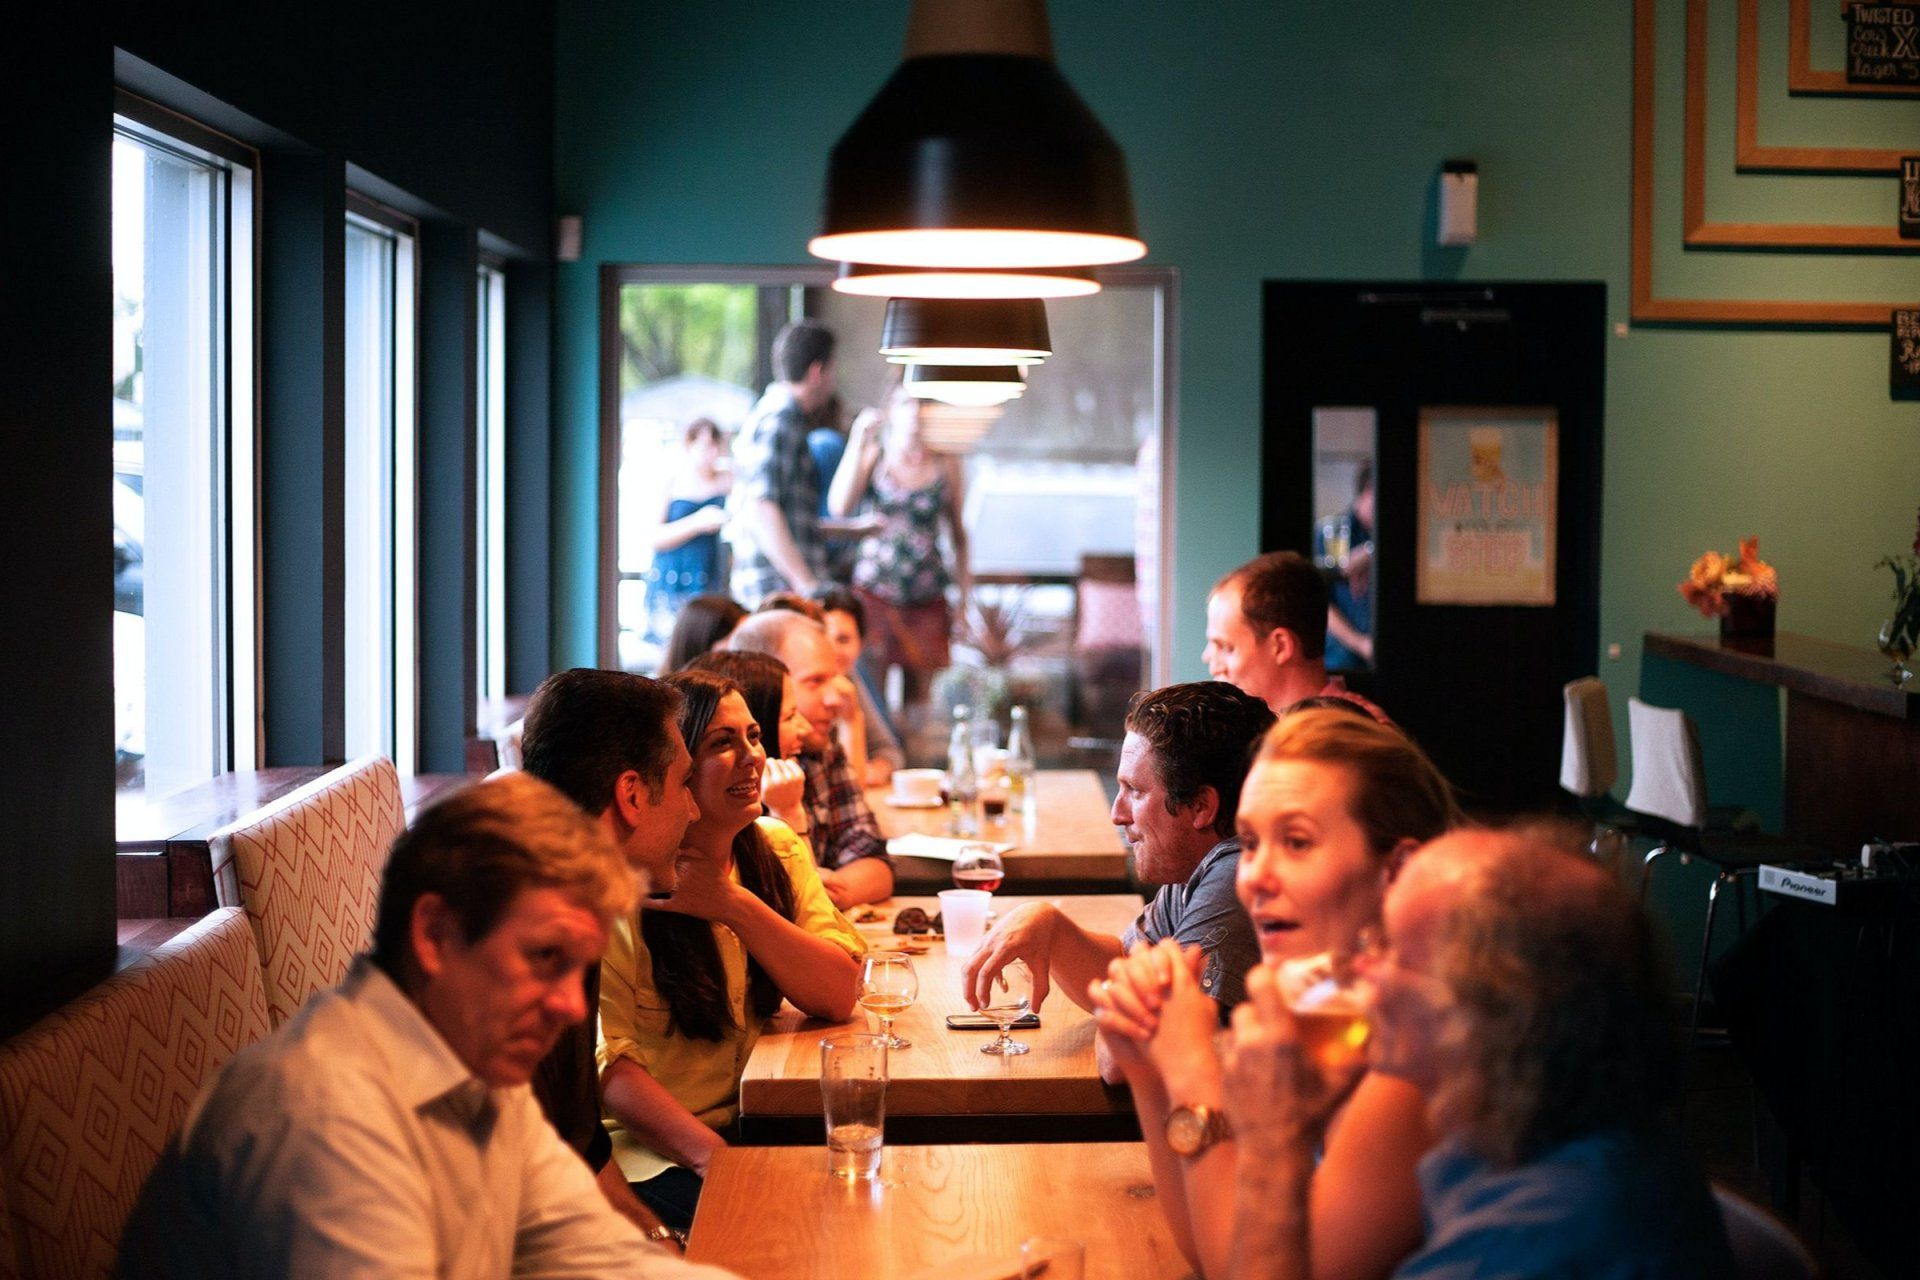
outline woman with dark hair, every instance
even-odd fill
[[[754,652],[711,651],[694,660],[688,670],[710,671],[736,684],[760,729],[762,746],[767,747],[767,758],[762,777],[762,800],[768,816],[783,822],[800,837],[809,838],[809,822],[804,802],[805,772],[796,760],[810,727],[798,709],[796,687],[785,665],[772,656]]]
[[[766,758],[760,728],[737,684],[710,671],[680,671],[667,680],[684,698],[679,728],[694,758],[690,783],[701,817],[688,828],[673,895],[614,925],[602,964],[600,1057],[603,1095],[617,1158],[636,1192],[669,1226],[687,1229],[712,1155],[727,1144],[721,1134],[737,1117],[740,1074],[764,1023],[786,999],[810,1017],[844,1022],[855,1009],[862,939],[828,899],[807,845],[777,820],[761,818],[761,777]]]
[[[707,594],[694,597],[682,606],[674,623],[663,658],[660,674],[665,676],[683,669],[699,656],[712,650],[729,636],[749,611],[725,594]]]

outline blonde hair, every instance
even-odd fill
[[[426,893],[438,894],[451,908],[468,943],[488,935],[522,889],[555,888],[609,925],[633,907],[638,889],[633,871],[603,830],[561,791],[528,773],[515,772],[467,786],[422,811],[394,843],[382,881],[374,935],[373,960],[397,979],[410,959],[410,933],[414,904]]]
[[[1287,713],[1264,735],[1256,762],[1303,760],[1347,768],[1355,779],[1351,813],[1365,831],[1374,854],[1384,857],[1406,839],[1424,843],[1463,822],[1450,784],[1415,743],[1399,730],[1344,710],[1316,708]]]

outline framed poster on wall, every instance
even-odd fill
[[[1552,408],[1423,408],[1419,419],[1417,601],[1423,605],[1554,605],[1558,501],[1558,419]]]

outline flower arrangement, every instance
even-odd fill
[[[1681,595],[1706,618],[1726,618],[1737,605],[1776,601],[1779,595],[1776,570],[1758,557],[1756,535],[1740,539],[1738,558],[1732,560],[1710,549],[1692,564],[1687,580],[1677,585]]]
[[[1883,557],[1876,566],[1890,568],[1894,577],[1894,612],[1883,626],[1879,639],[1880,650],[1894,660],[1893,676],[1898,681],[1909,677],[1905,662],[1920,645],[1920,518],[1918,518],[1911,552]]]

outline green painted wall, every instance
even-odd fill
[[[1206,585],[1257,549],[1260,280],[1267,277],[1605,279],[1614,323],[1627,322],[1632,23],[1631,4],[1382,3],[1362,8],[1225,0],[1207,4],[1056,0],[1050,6],[1060,64],[1127,151],[1151,261],[1181,270],[1177,671],[1198,673]],[[585,216],[585,257],[560,269],[556,292],[554,610],[556,663],[594,658],[597,281],[599,263],[775,263],[803,261],[827,149],[897,61],[906,0],[714,1],[668,7],[565,0],[558,11],[556,211]],[[1869,644],[1889,586],[1869,566],[1910,538],[1920,491],[1920,405],[1889,401],[1886,334],[1636,328],[1609,341],[1602,641],[1624,651],[1601,669],[1620,699],[1639,685],[1639,637],[1646,629],[1701,629],[1673,589],[1697,551],[1755,532],[1784,580],[1781,628]],[[1663,0],[1660,16],[1660,292],[1687,296],[1920,299],[1920,264],[1909,258],[1681,253],[1678,238],[1681,1]],[[1709,212],[1719,220],[1892,221],[1894,180],[1732,175],[1732,3],[1719,2],[1712,31]],[[1785,4],[1762,21],[1764,142],[1920,148],[1920,101],[1785,100],[1779,89]],[[1777,723],[1746,705],[1709,723],[1714,795],[1777,813]],[[1466,251],[1430,248],[1431,191],[1440,160],[1472,156],[1482,171],[1481,243]],[[1683,671],[1659,675],[1659,696],[1705,710],[1716,691]],[[1839,30],[1822,25],[1814,43],[1816,65],[1837,65]]]

